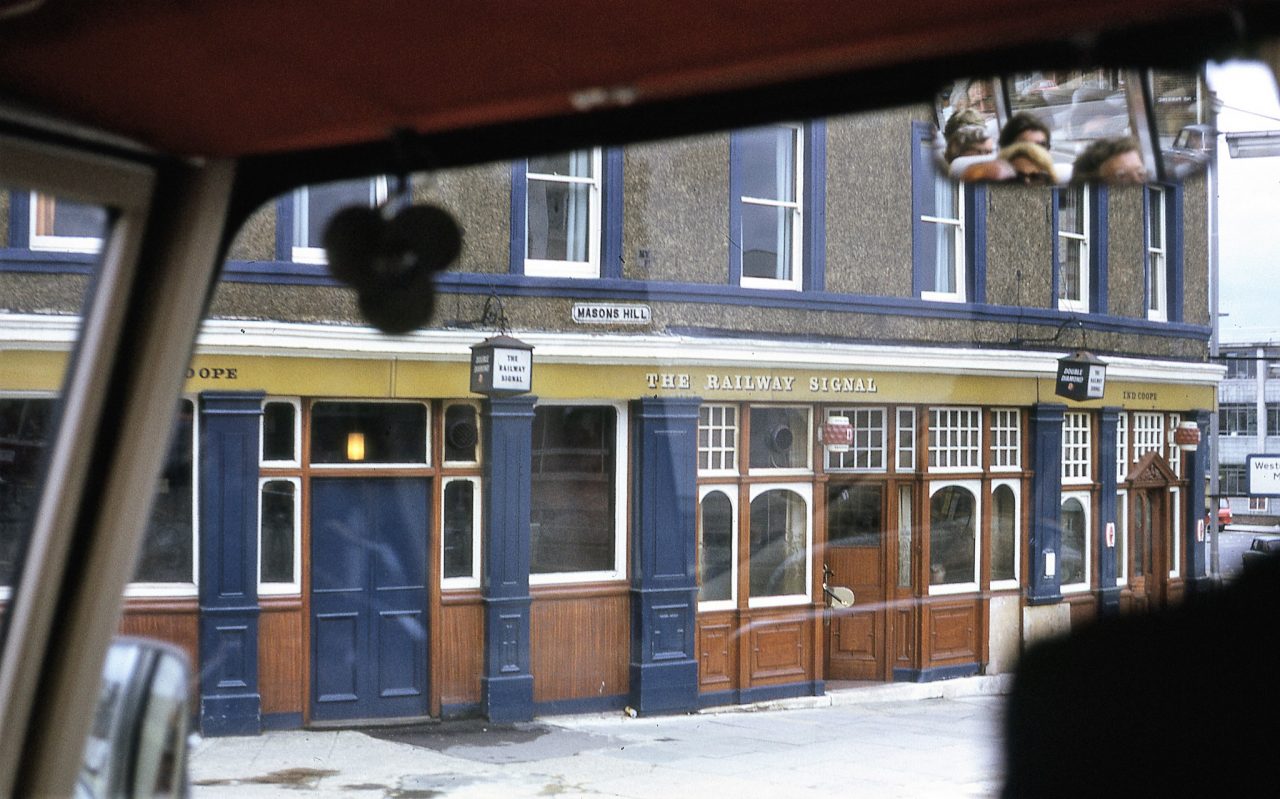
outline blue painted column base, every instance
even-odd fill
[[[696,624],[696,590],[686,589],[632,589],[633,630],[636,640],[633,645],[633,658],[630,666],[631,706],[641,714],[667,713],[695,710],[698,705],[698,664],[693,655],[694,628]]]
[[[483,676],[481,682],[482,704],[485,716],[489,721],[497,723],[508,723],[530,721],[533,717],[533,677],[530,673],[505,677],[497,677]]]
[[[1097,595],[1099,604],[1099,616],[1104,617],[1115,616],[1119,615],[1121,589],[1115,586],[1102,588],[1097,591]]]
[[[259,693],[221,696],[217,695],[203,695],[200,700],[200,724],[201,734],[207,737],[242,735],[260,735],[263,729],[260,711],[261,702]]]
[[[528,721],[534,717],[533,690],[533,678],[530,667],[529,645],[530,637],[529,623],[531,598],[525,597],[485,598],[486,655],[485,670],[481,680],[482,707],[484,715],[491,721],[498,722]]]

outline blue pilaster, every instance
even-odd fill
[[[1040,403],[1032,406],[1031,417],[1033,474],[1032,487],[1032,515],[1030,535],[1030,578],[1028,584],[1028,602],[1033,605],[1048,604],[1062,601],[1059,582],[1061,539],[1060,516],[1061,489],[1062,430],[1066,405]],[[1053,575],[1047,574],[1049,555],[1054,561]]]
[[[1100,615],[1113,615],[1119,612],[1120,589],[1117,584],[1117,545],[1108,545],[1106,530],[1112,524],[1118,538],[1121,526],[1117,516],[1116,488],[1119,477],[1116,472],[1116,453],[1118,424],[1121,409],[1117,407],[1104,407],[1100,413],[1098,476],[1100,485],[1099,514],[1100,521],[1095,538],[1094,546],[1099,553],[1099,563],[1098,596]]]
[[[488,399],[484,406],[484,452],[486,467],[483,501],[482,592],[485,609],[484,635],[485,641],[484,671],[481,680],[483,713],[493,722],[527,721],[533,718],[533,677],[531,673],[530,591],[532,426],[536,397],[524,396]]]
[[[1205,490],[1209,460],[1209,439],[1208,432],[1210,420],[1208,411],[1199,410],[1190,415],[1187,421],[1195,421],[1202,433],[1198,448],[1193,452],[1186,452],[1187,497],[1185,504],[1185,515],[1181,525],[1184,539],[1183,547],[1187,555],[1185,581],[1190,595],[1210,590],[1213,586],[1213,581],[1208,572],[1206,559],[1205,542],[1197,538],[1205,523]]]
[[[633,431],[632,542],[630,702],[641,713],[696,710],[698,698],[698,672],[694,649],[697,592],[696,575],[696,476],[698,399],[650,398],[632,402]]]
[[[258,540],[258,477],[261,392],[209,392],[201,395],[199,494],[200,545],[199,592],[200,728],[204,735],[260,734],[262,727],[258,672],[258,633],[259,611],[257,587]]]

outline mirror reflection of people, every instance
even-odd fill
[[[1003,149],[1017,142],[1026,142],[1038,145],[1047,150],[1051,147],[1051,132],[1047,125],[1038,117],[1028,112],[1020,111],[1012,115],[1001,131],[998,141],[999,146]]]
[[[946,144],[944,156],[948,164],[960,157],[980,155],[990,155],[994,153],[995,147],[985,121],[980,113],[971,109],[954,114],[948,121],[943,131]]]
[[[1130,137],[1111,137],[1098,140],[1089,145],[1075,160],[1072,177],[1072,183],[1097,182],[1117,184],[1140,184],[1146,182],[1147,173],[1137,141]]]
[[[1043,146],[1025,141],[1019,141],[1000,150],[999,159],[1008,163],[1015,174],[1007,180],[1028,185],[1050,186],[1058,182],[1052,158]]]

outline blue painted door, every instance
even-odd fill
[[[426,561],[430,481],[422,478],[316,478],[311,481],[311,719],[320,721],[425,716],[428,710]]]

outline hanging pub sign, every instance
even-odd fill
[[[532,346],[509,336],[499,335],[472,346],[470,391],[491,396],[507,396],[530,392],[532,385]]]
[[[1089,399],[1099,399],[1104,397],[1106,364],[1094,355],[1082,350],[1058,360],[1058,369],[1055,390],[1056,395],[1077,401],[1083,401]]]

